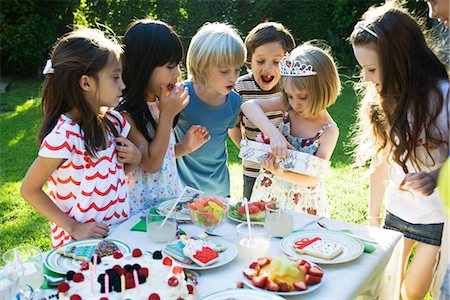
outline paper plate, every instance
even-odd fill
[[[282,300],[285,299],[275,294],[262,291],[247,289],[238,289],[234,290],[230,290],[217,292],[206,296],[201,299],[204,300],[227,300],[231,299],[236,300],[256,300],[254,299],[263,300]]]
[[[45,266],[51,271],[60,274],[65,274],[69,271],[73,271],[80,270],[80,265],[81,261],[73,259],[72,258],[63,256],[57,253],[58,247],[49,252],[44,262]],[[71,243],[62,246],[60,247],[75,246],[94,246],[104,239],[87,239],[85,240],[75,241]],[[116,244],[123,254],[131,253],[129,246],[124,243],[117,240],[108,239]]]
[[[300,231],[294,232],[282,239],[281,243],[281,247],[284,253],[289,256],[303,259],[320,264],[336,264],[348,262],[358,258],[364,252],[364,246],[362,242],[345,234],[334,231],[312,230],[307,230],[305,231]],[[303,238],[307,238],[311,239],[317,236],[323,240],[338,244],[343,247],[343,252],[339,255],[332,259],[325,259],[303,254],[299,254],[295,251],[293,246],[295,242]]]

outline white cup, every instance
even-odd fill
[[[157,213],[151,212],[151,209],[149,209],[146,214],[147,233],[150,238],[153,242],[160,243],[164,243],[169,242],[175,239],[177,230],[176,216],[176,212],[174,210],[164,223],[165,225],[161,226],[166,216],[162,216]]]
[[[275,237],[284,237],[290,234],[293,230],[293,218],[292,214],[288,211],[284,210],[283,211],[278,207],[274,206],[274,204],[266,204],[265,209],[266,212],[265,223],[267,225],[270,236]]]
[[[22,246],[6,251],[2,258],[4,262],[7,266],[6,271],[10,274],[16,273],[19,278],[19,287],[28,285],[32,287],[34,290],[38,290],[44,281],[44,275],[42,259],[42,252],[40,248],[33,246]]]
[[[270,240],[267,229],[266,225],[264,223],[254,222],[250,222],[252,236],[250,240],[247,222],[239,224],[236,228],[238,235],[238,256],[241,261],[245,263],[248,263],[262,257],[267,257],[268,255],[270,244]]]

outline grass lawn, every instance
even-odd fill
[[[0,139],[2,147],[0,147],[0,217],[2,221],[0,225],[0,253],[19,245],[35,245],[45,250],[50,250],[50,241],[48,221],[42,217],[29,205],[21,197],[19,191],[22,180],[29,166],[36,157],[38,150],[37,135],[42,118],[40,110],[40,91],[41,81],[25,80],[14,80],[8,91],[0,96]],[[326,181],[326,189],[329,200],[330,210],[333,218],[358,223],[366,223],[368,186],[362,170],[356,171],[349,168],[350,158],[344,145],[348,140],[347,134],[350,126],[354,121],[354,113],[356,101],[355,96],[350,84],[346,84],[341,95],[336,104],[331,107],[330,111],[338,125],[340,129],[340,138],[332,159],[332,170]],[[231,172],[232,186],[232,197],[240,197],[242,193],[242,174],[240,161],[237,148],[229,140],[229,164]]]

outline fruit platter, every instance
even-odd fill
[[[324,272],[320,267],[313,263],[300,259],[295,260],[284,255],[279,256],[267,257],[260,258],[252,262],[248,268],[244,269],[241,275],[244,284],[253,289],[266,290],[283,296],[306,294],[320,287],[324,278]]]
[[[226,203],[222,202],[218,197],[199,197],[194,199],[186,205],[189,209],[192,222],[201,228],[207,231],[211,231],[222,224],[226,216],[228,207]]]
[[[268,203],[263,201],[259,201],[257,202],[249,202],[248,205],[249,211],[250,221],[255,222],[265,222],[265,207]],[[238,222],[246,222],[246,215],[244,203],[239,201],[234,205],[229,205],[228,217],[232,220]],[[275,204],[269,202],[269,208],[275,208]]]

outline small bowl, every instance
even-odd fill
[[[194,202],[187,204],[192,222],[198,226],[206,231],[211,231],[219,226],[223,223],[226,218],[228,209],[228,205],[220,201],[218,197],[203,197],[192,200]]]

